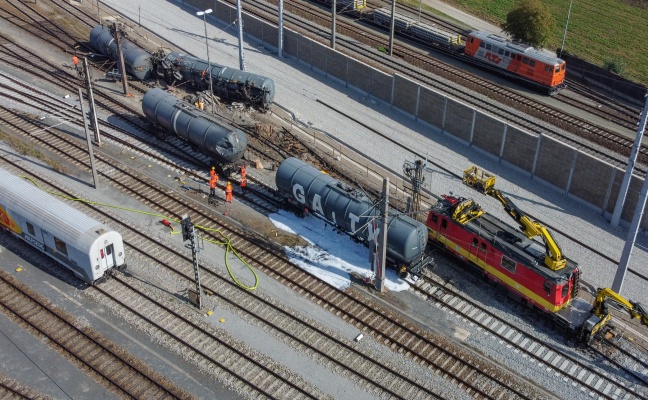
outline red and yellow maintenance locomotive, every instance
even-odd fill
[[[515,42],[500,36],[480,31],[474,31],[467,35],[464,52],[469,56],[491,67],[495,68],[505,75],[512,76],[525,82],[546,89],[551,95],[564,87],[566,64],[564,60],[536,49],[526,43]]]
[[[465,172],[464,182],[499,200],[511,217],[521,225],[519,230],[487,213],[472,199],[446,195],[429,212],[426,223],[430,239],[462,259],[468,261],[482,272],[486,278],[505,286],[523,301],[553,315],[559,319],[564,319],[559,313],[579,292],[580,270],[575,262],[564,257],[560,249],[546,228],[537,222],[531,220],[506,197],[493,187],[495,177],[488,175],[485,179],[475,179],[480,171],[474,167]],[[532,240],[533,236],[541,236],[545,244]]]

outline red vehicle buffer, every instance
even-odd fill
[[[494,68],[506,75],[515,77],[525,82],[546,89],[551,95],[564,87],[566,64],[564,60],[536,49],[529,45],[521,42],[515,42],[500,36],[479,31],[472,31],[467,37],[464,52],[468,56],[472,57],[489,67]]]
[[[577,263],[564,257],[548,231],[540,224],[531,220],[506,197],[492,187],[495,181],[481,180],[466,181],[466,174],[463,181],[485,193],[497,198],[502,202],[506,211],[520,224],[520,228],[514,227],[487,213],[473,200],[455,196],[446,195],[430,210],[426,223],[430,239],[478,269],[486,278],[508,288],[510,292],[523,301],[563,321],[568,329],[574,322],[559,314],[577,295],[579,290],[580,272]],[[531,238],[541,236],[545,244]],[[473,168],[472,172],[479,172]]]

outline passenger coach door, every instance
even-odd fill
[[[105,269],[107,269],[111,268],[115,266],[115,261],[113,244],[108,244],[105,248],[101,250],[103,252],[102,257]]]

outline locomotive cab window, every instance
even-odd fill
[[[563,287],[562,292],[562,296],[563,298],[567,296],[569,292],[569,283],[566,283]]]
[[[34,227],[31,223],[27,222],[26,223],[27,230],[30,235],[35,236],[35,232]]]
[[[482,252],[486,252],[487,251],[487,247],[486,243],[482,242],[480,248],[480,249]]]
[[[438,219],[438,218],[437,214],[432,214],[431,216],[431,220],[433,223],[437,223]]]
[[[472,243],[473,246],[477,247],[478,245],[478,240],[477,238],[473,238]]]
[[[564,71],[565,70],[565,66],[564,62],[561,66],[561,70]]]
[[[470,43],[474,43],[474,39],[472,36],[470,39]]]
[[[535,67],[535,60],[529,60],[529,64],[531,67]]]
[[[529,64],[529,59],[527,57],[523,57],[522,59],[522,63],[525,64]]]
[[[516,55],[516,60],[518,61],[522,61],[522,56],[519,54]]]
[[[555,72],[557,73],[560,72],[560,66],[556,66],[555,68]]]
[[[67,250],[66,243],[59,239],[55,237],[54,238],[56,249],[57,251],[67,256]]]
[[[516,263],[512,260],[502,255],[501,266],[507,270],[512,273],[516,273]]]
[[[441,227],[443,228],[447,228],[447,220],[445,219],[443,219],[441,223]]]
[[[545,280],[544,287],[545,292],[546,290],[547,295],[550,295],[551,293],[551,286],[550,282],[546,281]]]

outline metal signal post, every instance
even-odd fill
[[[182,218],[181,223],[183,241],[191,241],[185,247],[192,249],[192,256],[197,293],[195,303],[198,309],[202,309],[202,294],[198,261],[198,253],[205,247],[199,246],[199,245],[196,239],[194,224],[192,224],[189,216],[185,214]]]

